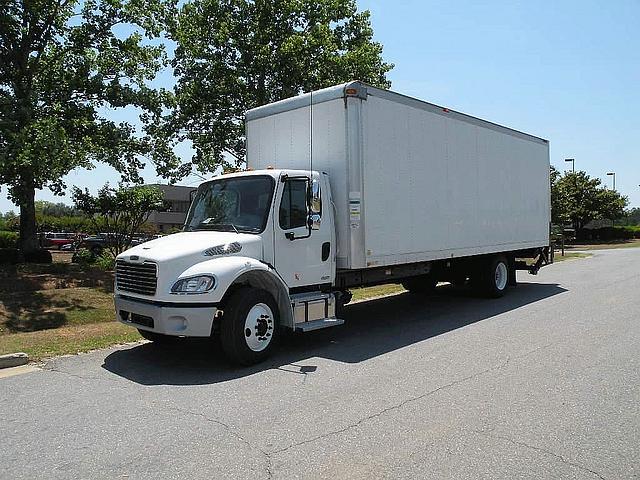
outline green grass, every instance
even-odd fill
[[[357,301],[369,299],[382,296],[400,293],[404,292],[406,290],[399,284],[387,284],[371,287],[359,288],[351,290],[353,295],[352,301]]]
[[[634,239],[632,240],[628,240],[613,242],[594,242],[583,244],[573,244],[565,247],[569,249],[590,250],[612,249],[631,248],[635,248],[640,247],[640,239]]]
[[[117,344],[141,340],[137,330],[116,322],[111,294],[103,289],[83,287],[34,291],[34,292],[0,293],[0,355],[20,351],[29,354],[32,361],[37,361],[47,357],[84,352]]]
[[[565,250],[565,255],[561,256],[560,252],[558,250],[555,254],[554,259],[554,263],[555,263],[567,260],[592,257],[592,255],[588,253],[572,252],[566,252]]]
[[[0,354],[16,352],[24,352],[28,354],[32,362],[55,356],[85,352],[96,349],[109,347],[113,345],[137,341],[141,338],[137,330],[114,321],[95,324],[90,324],[24,333],[18,333],[0,336]]]
[[[114,312],[111,294],[102,289],[85,287],[53,289],[27,292],[0,293],[0,336],[15,333],[30,332],[62,327],[114,321]]]

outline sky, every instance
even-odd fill
[[[629,197],[631,207],[640,205],[640,0],[531,2],[503,1],[358,0],[358,8],[370,10],[376,40],[384,45],[384,59],[396,65],[389,75],[393,90],[544,138],[549,139],[551,163],[563,171],[572,167],[564,158],[575,158],[575,168],[598,178],[611,188],[613,179],[606,172],[616,172],[616,189]],[[119,176],[107,167],[102,166],[90,171],[77,170],[66,177],[68,185],[78,185],[94,191],[106,181],[117,184]],[[37,193],[36,199],[72,203],[68,197],[57,197],[45,190]],[[2,187],[0,194],[0,212],[16,208],[6,197],[6,188]],[[165,74],[156,81],[156,85],[171,86],[171,75]],[[157,181],[152,168],[146,168],[144,176],[149,183]],[[129,119],[134,112],[124,111],[112,115],[117,119]],[[193,175],[179,183],[193,185],[202,181]],[[183,147],[179,153],[187,159],[190,150]]]

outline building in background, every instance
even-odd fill
[[[167,209],[166,211],[153,211],[146,222],[157,228],[160,233],[167,233],[174,229],[182,229],[191,201],[191,192],[196,190],[195,187],[155,184],[149,185],[155,187],[162,191]]]

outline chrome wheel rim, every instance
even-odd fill
[[[244,335],[246,343],[249,349],[255,352],[263,351],[272,341],[274,329],[274,319],[272,311],[269,306],[263,303],[258,303],[251,308],[246,317],[245,322]]]
[[[500,261],[497,265],[495,273],[495,285],[498,290],[504,290],[506,286],[508,279],[508,272],[506,264]]]

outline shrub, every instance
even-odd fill
[[[17,248],[18,245],[19,235],[17,232],[9,231],[0,231],[0,248]]]
[[[618,240],[627,240],[635,238],[640,238],[640,228],[635,226],[616,226],[614,227],[603,227],[595,229],[583,229],[577,233],[576,238],[578,241],[589,240],[603,241]]]
[[[92,252],[85,248],[83,248],[78,250],[73,254],[72,258],[72,262],[78,264],[82,266],[87,266],[91,265],[96,262],[97,256]]]
[[[52,263],[52,258],[51,254],[48,250],[44,249],[37,249],[24,252],[24,258],[25,262],[30,263],[44,263],[48,264]]]
[[[23,261],[23,258],[20,251],[16,248],[0,248],[0,265],[12,265],[20,263]]]
[[[115,266],[115,259],[112,254],[108,252],[105,252],[96,258],[95,263],[96,267],[102,270],[106,271],[113,270]]]

